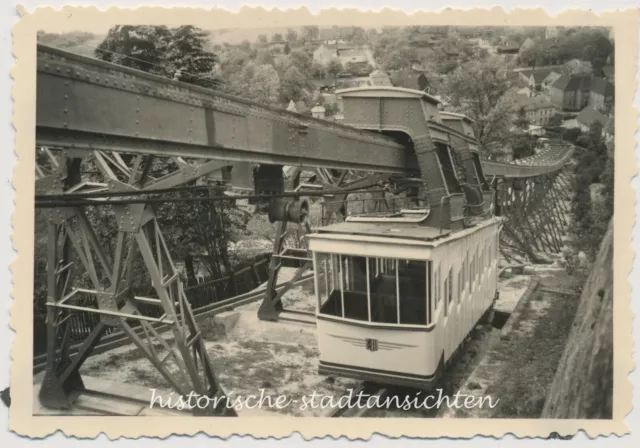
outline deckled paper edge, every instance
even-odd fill
[[[232,435],[250,435],[256,438],[283,438],[297,432],[307,439],[326,436],[368,440],[374,433],[391,437],[468,438],[478,435],[498,437],[510,434],[520,437],[546,437],[553,431],[565,436],[583,429],[589,437],[613,434],[621,435],[630,432],[623,420],[632,408],[631,398],[632,386],[628,376],[633,367],[632,314],[630,308],[630,284],[627,280],[634,255],[631,246],[635,199],[630,180],[637,173],[634,153],[637,113],[632,104],[636,85],[638,34],[638,10],[633,9],[597,15],[587,11],[567,11],[552,17],[543,10],[516,10],[508,14],[501,8],[456,11],[449,9],[438,13],[420,12],[409,15],[401,11],[386,9],[379,12],[329,9],[315,15],[305,8],[267,11],[261,8],[243,8],[236,13],[220,9],[170,8],[145,7],[136,9],[110,8],[104,12],[94,7],[39,8],[31,14],[18,7],[21,18],[13,30],[13,52],[18,62],[12,70],[14,109],[13,123],[17,131],[16,144],[18,158],[13,181],[16,207],[13,216],[13,242],[19,256],[11,266],[14,282],[11,327],[17,332],[12,351],[10,429],[22,435],[41,438],[60,430],[67,435],[92,438],[104,432],[109,438],[167,437],[173,434],[196,434],[201,432],[224,439]],[[35,122],[36,31],[46,22],[48,29],[73,30],[75,22],[85,24],[100,21],[115,24],[136,23],[174,25],[187,23],[208,28],[219,28],[317,25],[321,26],[357,24],[378,25],[420,25],[614,26],[616,42],[616,131],[614,253],[614,329],[614,411],[612,420],[432,419],[361,419],[355,424],[349,419],[303,418],[274,417],[270,418],[176,418],[146,417],[142,420],[129,417],[35,417],[31,415],[33,398],[32,373],[33,222]]]

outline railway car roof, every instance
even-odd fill
[[[309,239],[371,242],[396,241],[398,245],[414,244],[428,246],[439,246],[453,240],[470,235],[481,229],[495,224],[502,221],[502,217],[494,217],[474,222],[470,227],[454,231],[416,224],[400,223],[344,222],[334,224],[316,229],[314,233],[307,235]]]
[[[424,241],[431,241],[449,235],[452,231],[445,229],[441,230],[433,227],[394,223],[373,223],[351,222],[341,222],[317,229],[317,233],[333,233],[383,237],[402,239],[410,239]]]

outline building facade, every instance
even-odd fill
[[[558,112],[558,108],[544,97],[540,96],[528,98],[522,96],[517,99],[518,108],[520,111],[523,107],[529,124],[541,126],[547,125],[550,118]]]
[[[591,86],[588,105],[603,113],[608,114],[612,108],[614,100],[614,85],[606,79],[594,77],[591,81]]]
[[[562,75],[555,80],[549,89],[549,95],[552,104],[561,110],[568,111],[580,111],[589,103],[589,91],[591,78],[588,76],[578,76]]]

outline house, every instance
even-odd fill
[[[313,53],[313,62],[321,65],[325,66],[332,60],[337,58],[337,53],[338,47],[335,45],[321,44]]]
[[[517,105],[517,109],[520,110],[524,108],[527,118],[530,124],[540,126],[546,125],[551,117],[557,113],[557,107],[546,98],[541,96],[531,97],[518,96],[515,100]]]
[[[545,65],[559,65],[563,63],[565,59],[563,47],[558,46],[558,38],[551,38],[545,39],[542,43],[542,58]]]
[[[591,125],[596,122],[600,123],[604,127],[607,123],[608,120],[607,117],[595,109],[591,107],[586,107],[580,112],[576,118],[576,121],[579,128],[584,132],[588,131]]]
[[[566,74],[575,75],[590,75],[593,73],[593,69],[592,65],[590,61],[585,61],[577,59],[573,59],[565,64]]]
[[[535,49],[536,45],[535,41],[529,37],[524,42],[520,47],[518,53],[520,58],[522,58],[525,53],[530,50]]]
[[[542,126],[533,125],[529,125],[528,129],[524,131],[524,133],[535,137],[544,137],[546,134],[546,132]]]
[[[547,76],[542,82],[541,89],[548,92],[550,88],[550,87],[561,75],[562,74],[558,72],[560,71],[551,70]]]
[[[561,110],[568,111],[580,111],[588,104],[589,98],[589,93],[591,77],[582,75],[578,76],[562,75],[555,80],[551,85],[549,89],[549,94],[552,104]]]
[[[614,100],[614,85],[610,82],[602,78],[592,77],[589,96],[589,105],[595,109],[604,113],[609,113],[612,107]]]
[[[366,66],[369,62],[368,56],[363,48],[353,47],[322,43],[313,53],[313,62],[325,66],[332,60],[338,60],[344,67],[349,63]]]
[[[520,52],[520,46],[512,43],[504,43],[496,47],[496,53],[500,55],[504,55],[507,60],[511,59]]]
[[[347,63],[360,64],[368,65],[368,58],[364,50],[360,48],[342,48],[337,50],[337,57],[344,67]]]
[[[369,75],[371,86],[390,86],[392,85],[390,77],[385,73],[380,70],[375,70]]]
[[[454,48],[452,47],[446,46],[448,47],[443,48],[445,55],[454,58],[456,58],[460,56],[460,52]]]
[[[553,70],[545,68],[541,68],[537,69],[527,69],[519,71],[519,75],[522,81],[526,83],[531,90],[541,90],[543,82],[544,82]]]
[[[558,36],[559,32],[557,27],[546,27],[545,32],[545,39],[556,39]]]
[[[533,90],[528,86],[520,87],[516,86],[515,88],[515,92],[517,95],[521,95],[527,97],[532,97],[535,95],[535,91]]]
[[[344,35],[347,31],[337,27],[331,28],[319,29],[319,40],[325,45],[342,45],[347,44],[347,40],[345,35]]]

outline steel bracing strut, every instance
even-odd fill
[[[44,406],[55,408],[70,408],[74,390],[84,388],[78,371],[109,326],[119,326],[177,393],[197,397],[206,396],[210,405],[195,407],[194,412],[215,415],[229,415],[233,413],[226,405],[223,390],[216,377],[202,337],[158,223],[154,207],[144,204],[113,206],[118,229],[113,253],[107,253],[101,245],[95,228],[88,218],[86,207],[65,207],[49,210],[48,225],[47,366],[39,397]],[[36,188],[39,192],[134,191],[168,187],[187,183],[221,168],[222,163],[209,161],[195,167],[178,159],[179,170],[159,179],[151,179],[149,175],[154,156],[134,156],[127,163],[119,154],[94,151],[89,158],[74,158],[74,153],[55,153],[45,148],[49,166],[37,168]],[[69,318],[77,310],[98,315],[101,320],[73,357],[69,356]],[[158,298],[136,297],[131,290],[131,267],[136,256],[141,256]],[[79,171],[81,164],[92,162],[107,182],[82,182]],[[157,306],[161,310],[159,318],[146,315],[139,310],[140,303]],[[75,287],[73,278],[82,272],[90,287]],[[162,323],[171,327],[170,334],[158,334],[152,323]]]

